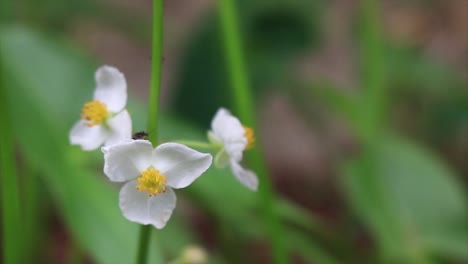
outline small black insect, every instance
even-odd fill
[[[148,134],[144,131],[140,131],[135,133],[134,133],[132,137],[132,139],[136,140],[138,139],[142,139],[147,140],[148,138]]]

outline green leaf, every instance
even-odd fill
[[[344,181],[346,190],[357,215],[369,225],[381,248],[385,258],[406,262],[417,263],[428,263],[433,255],[451,259],[468,260],[468,208],[466,202],[466,194],[457,180],[457,176],[436,157],[421,147],[397,137],[383,137],[380,143],[373,147],[367,149],[360,160],[353,162],[346,167]]]
[[[285,76],[291,71],[290,62],[295,59],[306,50],[319,45],[321,36],[320,31],[320,15],[323,10],[322,1],[294,0],[265,0],[257,1],[243,0],[236,2],[237,8],[242,14],[243,21],[239,21],[242,37],[249,77],[252,81],[255,94],[261,94],[264,89],[276,87],[280,81],[284,82]],[[215,111],[221,106],[231,108],[230,94],[225,92],[229,79],[224,61],[219,24],[216,16],[209,14],[200,28],[195,31],[192,38],[188,41],[186,50],[181,62],[180,71],[175,79],[177,80],[174,96],[174,111],[183,116],[204,125],[208,124]]]

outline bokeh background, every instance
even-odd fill
[[[245,57],[258,119],[257,147],[262,149],[277,196],[275,203],[282,225],[281,236],[288,250],[290,263],[468,263],[468,208],[467,204],[468,154],[468,2],[464,0],[394,0],[374,1],[336,0],[236,0]],[[1,122],[13,131],[16,157],[16,173],[20,188],[21,229],[17,237],[24,237],[23,263],[132,263],[136,253],[139,226],[125,220],[118,209],[118,185],[110,184],[102,173],[103,159],[100,151],[84,152],[68,143],[68,131],[78,119],[83,104],[90,100],[94,86],[94,71],[101,64],[117,66],[127,78],[130,101],[128,108],[133,118],[135,131],[144,130],[151,58],[151,1],[33,0],[2,1],[0,32],[1,89],[8,102],[6,109],[12,123]],[[217,4],[214,0],[165,0],[161,140],[203,139],[215,112],[221,106],[233,109]],[[249,192],[234,179],[228,170],[211,170],[188,189],[179,190],[177,207],[166,228],[154,233],[150,250],[152,263],[167,263],[194,246],[204,250],[210,263],[272,263],[272,255],[258,194]]]

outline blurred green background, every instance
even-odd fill
[[[240,0],[236,2],[243,39],[244,53],[255,98],[259,126],[257,147],[263,149],[271,178],[279,198],[275,201],[283,227],[283,239],[288,250],[290,263],[468,263],[468,207],[467,203],[468,157],[468,2],[463,0],[436,1],[410,0],[363,1],[261,0]],[[85,152],[68,144],[68,131],[78,119],[82,105],[90,100],[94,86],[94,71],[101,64],[115,65],[126,75],[130,99],[129,108],[136,131],[144,129],[151,57],[151,1],[32,0],[2,1],[0,7],[0,86],[3,105],[2,134],[11,131],[20,193],[21,218],[22,263],[133,263],[137,245],[138,226],[124,219],[118,207],[118,185],[110,184],[102,173],[103,159],[101,151]],[[222,106],[233,109],[216,5],[214,0],[165,0],[165,17],[161,135],[163,141],[178,139],[203,139],[215,111]],[[152,233],[151,263],[166,263],[180,256],[186,248],[194,245],[203,248],[208,256],[208,263],[272,263],[272,258],[257,194],[248,191],[235,180],[228,170],[213,169],[189,187],[178,191],[178,205],[166,228]]]

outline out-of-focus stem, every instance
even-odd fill
[[[12,125],[8,108],[8,103],[7,94],[5,86],[5,72],[3,67],[2,52],[0,49],[0,178],[2,205],[3,228],[2,232],[3,242],[3,264],[12,264],[21,263],[20,252],[22,233],[20,227],[21,223],[20,218],[20,208],[18,186],[15,164],[14,145],[14,140],[13,133],[11,129]]]
[[[227,62],[227,66],[230,76],[232,94],[236,111],[241,120],[247,125],[255,127],[255,110],[247,75],[241,44],[242,43],[238,26],[238,21],[234,1],[230,0],[220,0],[218,4],[221,22],[222,34],[224,43]],[[247,154],[253,168],[259,177],[260,183],[259,189],[260,203],[264,211],[264,218],[266,225],[266,230],[271,241],[271,251],[275,263],[288,263],[288,258],[283,239],[280,221],[275,204],[275,195],[272,184],[268,176],[268,174],[260,148],[255,148]]]
[[[361,65],[361,76],[363,91],[361,114],[363,121],[363,136],[366,141],[372,140],[378,134],[378,130],[381,129],[382,124],[386,110],[386,87],[384,78],[383,49],[383,43],[381,33],[380,21],[378,17],[378,5],[376,0],[362,0],[360,5],[361,7],[361,47],[360,53]]]
[[[4,0],[0,1],[0,23],[7,22],[11,21],[14,16],[15,9],[14,5],[15,1],[11,0]]]
[[[40,183],[38,177],[38,173],[33,169],[29,163],[25,162],[21,167],[20,174],[24,180],[24,184],[23,186],[24,190],[22,199],[23,208],[22,210],[24,222],[24,233],[23,248],[24,252],[23,256],[23,260],[28,263],[34,262],[37,257],[37,255],[41,250],[41,246],[38,246],[43,229],[41,229],[43,222],[41,211],[41,206],[43,201],[40,197]]]

